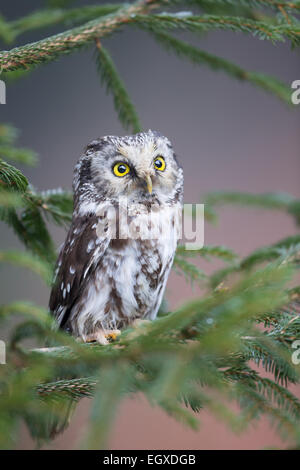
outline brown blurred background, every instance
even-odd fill
[[[183,166],[185,175],[185,202],[201,202],[201,196],[210,191],[231,190],[257,193],[275,191],[288,192],[300,198],[299,172],[300,168],[299,147],[300,106],[289,107],[267,93],[202,67],[194,66],[166,53],[144,32],[127,29],[104,41],[114,58],[139,113],[144,128],[158,130],[170,138]],[[113,108],[112,100],[101,87],[94,60],[94,47],[41,67],[21,80],[8,85],[7,104],[0,107],[1,122],[10,122],[21,130],[20,145],[30,147],[38,152],[40,159],[38,167],[24,170],[32,184],[40,190],[61,187],[71,189],[73,167],[85,145],[95,137],[110,134],[124,134]],[[198,433],[188,430],[145,402],[141,396],[124,402],[118,412],[110,440],[110,449],[254,449],[284,445],[264,420],[237,436],[204,411],[199,414],[200,429]],[[275,45],[238,34],[218,32],[196,38],[187,36],[190,41],[207,51],[231,60],[248,69],[267,73],[276,76],[289,84],[300,77],[299,50],[291,51],[287,44]],[[236,208],[223,208],[217,226],[205,225],[205,244],[225,244],[244,256],[259,246],[297,232],[290,218],[280,213]],[[26,299],[47,306],[49,290],[32,274],[12,267],[0,265],[0,303]],[[75,449],[83,434],[89,410],[89,400],[80,403],[71,426],[64,435],[56,440],[50,448]],[[198,296],[200,292],[184,284],[184,279],[172,274],[167,287],[167,296],[172,308],[180,305],[191,296]],[[3,0],[0,11],[7,19],[15,19],[41,6],[47,2]],[[12,232],[1,223],[1,248],[21,247]],[[18,40],[18,45],[33,41],[58,31],[53,28],[46,31],[26,34]],[[58,246],[64,239],[65,231],[51,227]],[[18,447],[30,449],[33,445],[25,432]],[[201,263],[201,267],[209,271],[218,266]],[[78,1],[75,5],[101,3]]]

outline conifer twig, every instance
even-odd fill
[[[266,39],[272,42],[283,42],[287,39],[291,41],[293,45],[298,45],[300,38],[300,30],[299,26],[286,24],[269,24],[264,22],[236,16],[206,15],[198,16],[190,14],[170,13],[166,14],[146,15],[137,15],[134,21],[141,26],[150,29],[159,29],[163,32],[166,30],[185,30],[193,32],[201,32],[223,30],[250,34],[261,39]]]
[[[128,5],[115,13],[86,23],[81,26],[56,35],[46,39],[7,51],[0,52],[0,66],[3,72],[13,71],[22,68],[29,68],[33,65],[49,61],[54,59],[63,54],[71,53],[72,51],[85,45],[99,37],[105,36],[117,28],[129,22],[134,15],[147,13],[160,4],[161,0],[140,0],[132,4]]]
[[[290,88],[283,83],[270,76],[245,70],[234,63],[222,58],[197,48],[164,32],[158,31],[151,31],[158,42],[168,50],[175,52],[180,57],[190,60],[192,63],[200,65],[205,65],[214,70],[220,70],[241,81],[247,81],[258,87],[275,94],[284,101],[290,104]]]
[[[115,109],[117,110],[119,119],[125,129],[130,129],[135,133],[140,132],[142,128],[135,108],[131,101],[124,84],[115,67],[113,61],[108,52],[101,44],[99,38],[96,38],[97,58],[96,56],[97,67],[100,74],[102,83],[106,86],[107,91],[111,92],[113,96]]]
[[[5,23],[5,28],[0,29],[0,37],[5,41],[9,43],[16,39],[17,37],[26,32],[64,23],[73,25],[90,20],[96,17],[104,16],[115,12],[123,6],[123,4],[106,4],[102,5],[94,5],[68,9],[56,8],[44,9],[35,11],[22,18]]]

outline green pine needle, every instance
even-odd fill
[[[283,83],[273,77],[255,72],[246,71],[235,64],[229,61],[199,49],[181,40],[174,38],[166,33],[152,30],[153,33],[156,40],[168,50],[176,53],[179,57],[188,59],[194,64],[207,66],[213,70],[220,70],[232,77],[242,81],[247,81],[261,88],[274,94],[284,101],[289,104],[291,103],[291,95],[290,88]]]
[[[17,169],[11,165],[0,159],[0,189],[9,189],[14,190],[20,192],[24,192],[28,186],[28,182],[25,176]]]
[[[126,130],[129,129],[133,132],[136,133],[141,131],[141,126],[134,106],[131,101],[124,84],[118,73],[112,60],[107,50],[102,45],[97,48],[97,54],[96,59],[97,63],[97,67],[101,77],[101,82],[105,85],[107,92],[109,92],[113,95],[114,105],[120,121]]]
[[[18,267],[26,268],[31,270],[43,279],[47,284],[51,284],[52,272],[51,266],[40,259],[26,252],[16,251],[0,251],[0,263],[9,263]]]
[[[10,146],[0,145],[0,157],[6,159],[15,161],[29,166],[33,166],[36,164],[37,160],[36,154],[32,151],[27,149],[18,148],[14,148]]]
[[[145,16],[137,15],[132,22],[153,32],[159,31],[164,32],[167,30],[185,30],[193,32],[201,32],[221,30],[246,33],[263,40],[270,40],[272,43],[290,41],[293,46],[298,46],[300,43],[300,25],[291,25],[287,23],[275,25],[264,22],[241,17],[229,16],[207,15],[198,16],[183,12],[180,12],[172,14],[166,13]]]
[[[113,13],[120,9],[121,5],[117,4],[105,4],[103,5],[87,6],[65,10],[61,8],[55,8],[38,10],[24,17],[10,22],[4,22],[3,18],[1,23],[0,21],[0,36],[6,43],[10,43],[16,40],[17,37],[28,31],[32,31],[62,24],[70,27],[93,19]]]
[[[218,206],[222,206],[226,204],[232,204],[250,207],[273,210],[282,210],[293,216],[297,224],[300,225],[300,201],[291,195],[283,193],[274,193],[256,194],[236,192],[228,192],[222,191],[208,194],[205,199],[205,205],[211,210]]]

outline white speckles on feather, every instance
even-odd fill
[[[94,249],[95,245],[95,244],[94,240],[90,240],[87,246],[87,253],[89,253]]]
[[[88,318],[93,318],[94,323],[102,324],[103,328],[118,328],[119,313],[113,301],[108,315],[104,313],[107,304],[111,298],[111,289],[113,285],[119,298],[122,302],[122,313],[128,320],[141,317],[137,302],[136,294],[138,294],[140,301],[148,307],[144,313],[144,318],[155,319],[160,304],[174,255],[177,241],[175,235],[168,240],[152,240],[143,257],[149,273],[154,273],[158,268],[161,262],[161,273],[169,266],[164,277],[156,290],[151,289],[146,276],[141,270],[142,266],[139,262],[140,252],[140,240],[129,240],[121,251],[108,247],[103,254],[103,244],[97,247],[87,268],[84,273],[84,277],[87,277],[91,264],[96,265],[101,258],[101,268],[96,273],[96,278],[88,284],[87,288],[83,294],[84,300],[80,305],[81,309],[77,324],[80,334],[84,334],[85,322]],[[170,216],[169,207],[165,215]],[[157,254],[154,257],[154,249]],[[73,314],[76,315],[76,307]]]
[[[98,205],[95,201],[85,201],[81,203],[79,210],[79,215],[82,215],[80,216],[90,213],[95,213],[97,209]]]
[[[157,133],[150,131],[132,136],[120,137],[108,136],[96,141],[94,150],[92,145],[76,165],[73,183],[75,206],[73,216],[75,227],[68,237],[69,245],[63,248],[63,265],[68,261],[68,246],[74,251],[76,246],[85,246],[79,264],[73,257],[66,276],[60,286],[57,304],[54,312],[59,324],[65,320],[63,315],[68,315],[68,321],[75,333],[85,338],[88,319],[88,328],[99,327],[116,329],[119,323],[123,325],[130,322],[135,318],[155,318],[160,304],[176,248],[179,222],[178,215],[182,207],[183,174],[176,162],[169,140]],[[117,148],[121,148],[122,152],[134,167],[140,180],[147,175],[153,176],[153,196],[158,200],[158,209],[148,214],[149,195],[143,194],[143,189],[138,189],[138,181],[127,185],[112,174],[112,159],[116,158]],[[137,237],[129,233],[128,242],[110,246],[110,241],[116,238],[116,213],[109,208],[122,199],[129,199],[129,216],[133,233],[138,226],[141,230],[136,232]],[[166,156],[167,165],[165,175],[157,175],[153,167],[153,158],[158,155]],[[69,276],[77,273],[80,280],[78,301],[68,305],[75,279]],[[123,231],[129,223],[121,221],[121,213],[126,209],[122,207],[118,220],[119,228]],[[156,236],[148,230],[151,224]],[[150,240],[144,244],[140,240]]]

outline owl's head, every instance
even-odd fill
[[[150,131],[124,137],[108,136],[92,141],[87,147],[75,168],[73,185],[75,206],[85,205],[107,201],[116,201],[125,196],[129,203],[146,203],[170,204],[182,200],[183,186],[183,172],[177,161],[171,144],[168,139],[157,132]]]

